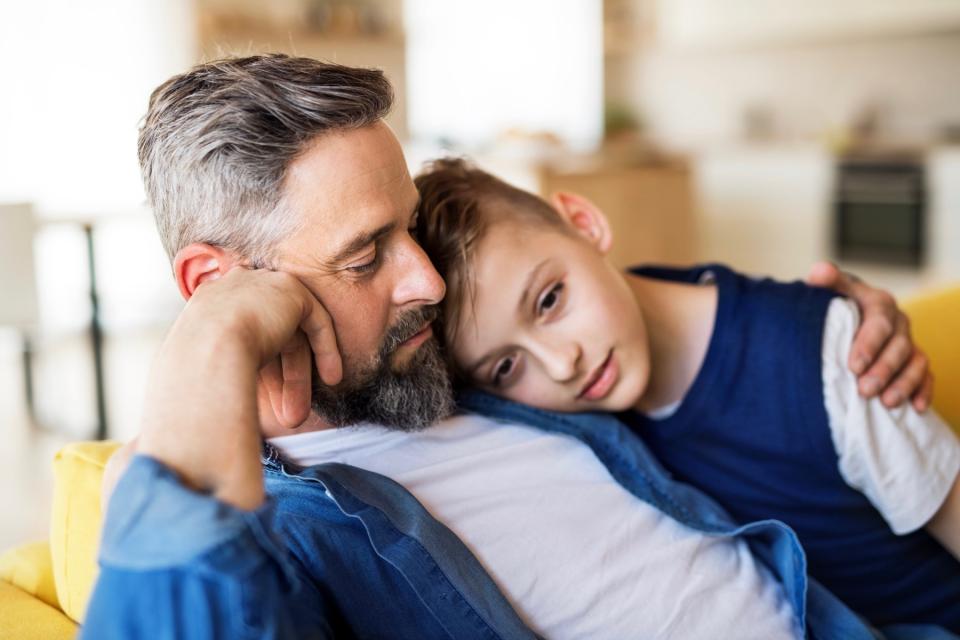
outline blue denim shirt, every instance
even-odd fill
[[[100,554],[101,571],[81,633],[83,638],[385,638],[512,639],[535,638],[473,555],[451,531],[434,519],[410,493],[387,477],[334,462],[301,469],[285,462],[269,446],[263,463],[268,501],[254,513],[238,510],[184,488],[169,469],[149,457],[136,456],[115,490],[106,519]],[[877,631],[806,575],[805,556],[795,535],[785,524],[771,520],[738,525],[709,496],[671,479],[638,438],[612,416],[601,414],[553,414],[473,392],[460,398],[463,409],[576,437],[589,446],[618,482],[637,497],[684,524],[712,536],[741,536],[779,581],[808,637],[823,639],[920,638],[954,638],[948,632],[928,627],[902,626]]]

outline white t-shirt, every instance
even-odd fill
[[[838,456],[838,468],[846,483],[864,494],[879,511],[896,534],[907,534],[924,526],[942,505],[960,470],[960,442],[952,431],[932,409],[920,415],[908,404],[891,410],[884,407],[879,398],[867,400],[859,396],[856,376],[850,371],[847,364],[854,335],[860,323],[857,306],[849,300],[838,298],[831,302],[825,322],[822,350],[822,372],[825,404],[830,424],[832,440]]]
[[[408,489],[432,515],[455,532],[480,561],[527,624],[546,638],[668,638],[683,639],[716,638],[759,639],[800,638],[802,633],[778,582],[755,560],[743,540],[711,537],[683,526],[622,488],[586,445],[572,437],[470,415],[451,418],[421,433],[402,433],[371,425],[293,435],[270,439],[288,459],[305,466],[334,460],[387,475]]]

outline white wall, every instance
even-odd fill
[[[143,199],[136,156],[137,123],[146,109],[149,92],[166,77],[186,67],[193,59],[192,17],[189,0],[85,0],[35,0],[31,2],[5,3],[0,11],[0,70],[6,86],[0,108],[0,200],[25,200],[34,202],[41,215],[76,213],[87,214],[121,210],[138,205]]]
[[[784,138],[828,138],[845,128],[867,105],[874,104],[882,109],[882,124],[888,136],[916,142],[931,139],[946,123],[960,124],[960,34],[950,34],[746,49],[730,49],[705,52],[679,52],[653,49],[637,56],[627,81],[633,106],[646,115],[652,136],[673,147],[696,148],[712,142],[734,139],[741,134],[744,110],[760,105],[769,110],[779,135]]]
[[[602,13],[600,0],[487,0],[480,2],[433,0],[405,0],[407,43],[407,94],[410,129],[413,138],[430,139],[446,138],[471,147],[490,143],[507,128],[553,132],[575,147],[593,147],[602,136]]]
[[[53,220],[97,220],[100,292],[109,343],[117,330],[166,321],[180,303],[151,220],[143,211],[143,195],[136,152],[137,130],[154,86],[192,65],[195,54],[192,0],[34,0],[27,2],[4,2],[0,7],[0,78],[4,78],[0,107],[0,202],[22,201],[34,203],[39,226],[34,242],[41,330],[36,365],[36,393],[40,415],[47,425],[89,437],[94,420],[90,354],[85,332],[89,317],[86,241],[78,223],[57,223]],[[131,382],[143,377],[129,368],[108,370],[108,376]]]

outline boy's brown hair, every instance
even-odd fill
[[[418,240],[447,285],[440,337],[444,342],[453,340],[460,318],[459,314],[465,301],[474,302],[473,274],[471,264],[472,253],[491,225],[501,221],[512,220],[525,223],[550,226],[559,230],[566,230],[566,225],[556,211],[540,197],[510,185],[461,158],[450,157],[429,162],[414,181],[420,195],[419,216],[417,228]]]

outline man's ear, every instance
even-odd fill
[[[175,257],[173,267],[176,280],[180,291],[185,300],[189,300],[198,286],[204,282],[217,279],[234,267],[240,264],[240,260],[233,252],[211,245],[203,243],[193,243],[180,250]]]
[[[610,250],[612,243],[612,236],[607,219],[600,209],[584,197],[568,192],[558,192],[552,196],[551,203],[561,217],[600,251],[604,255]]]

